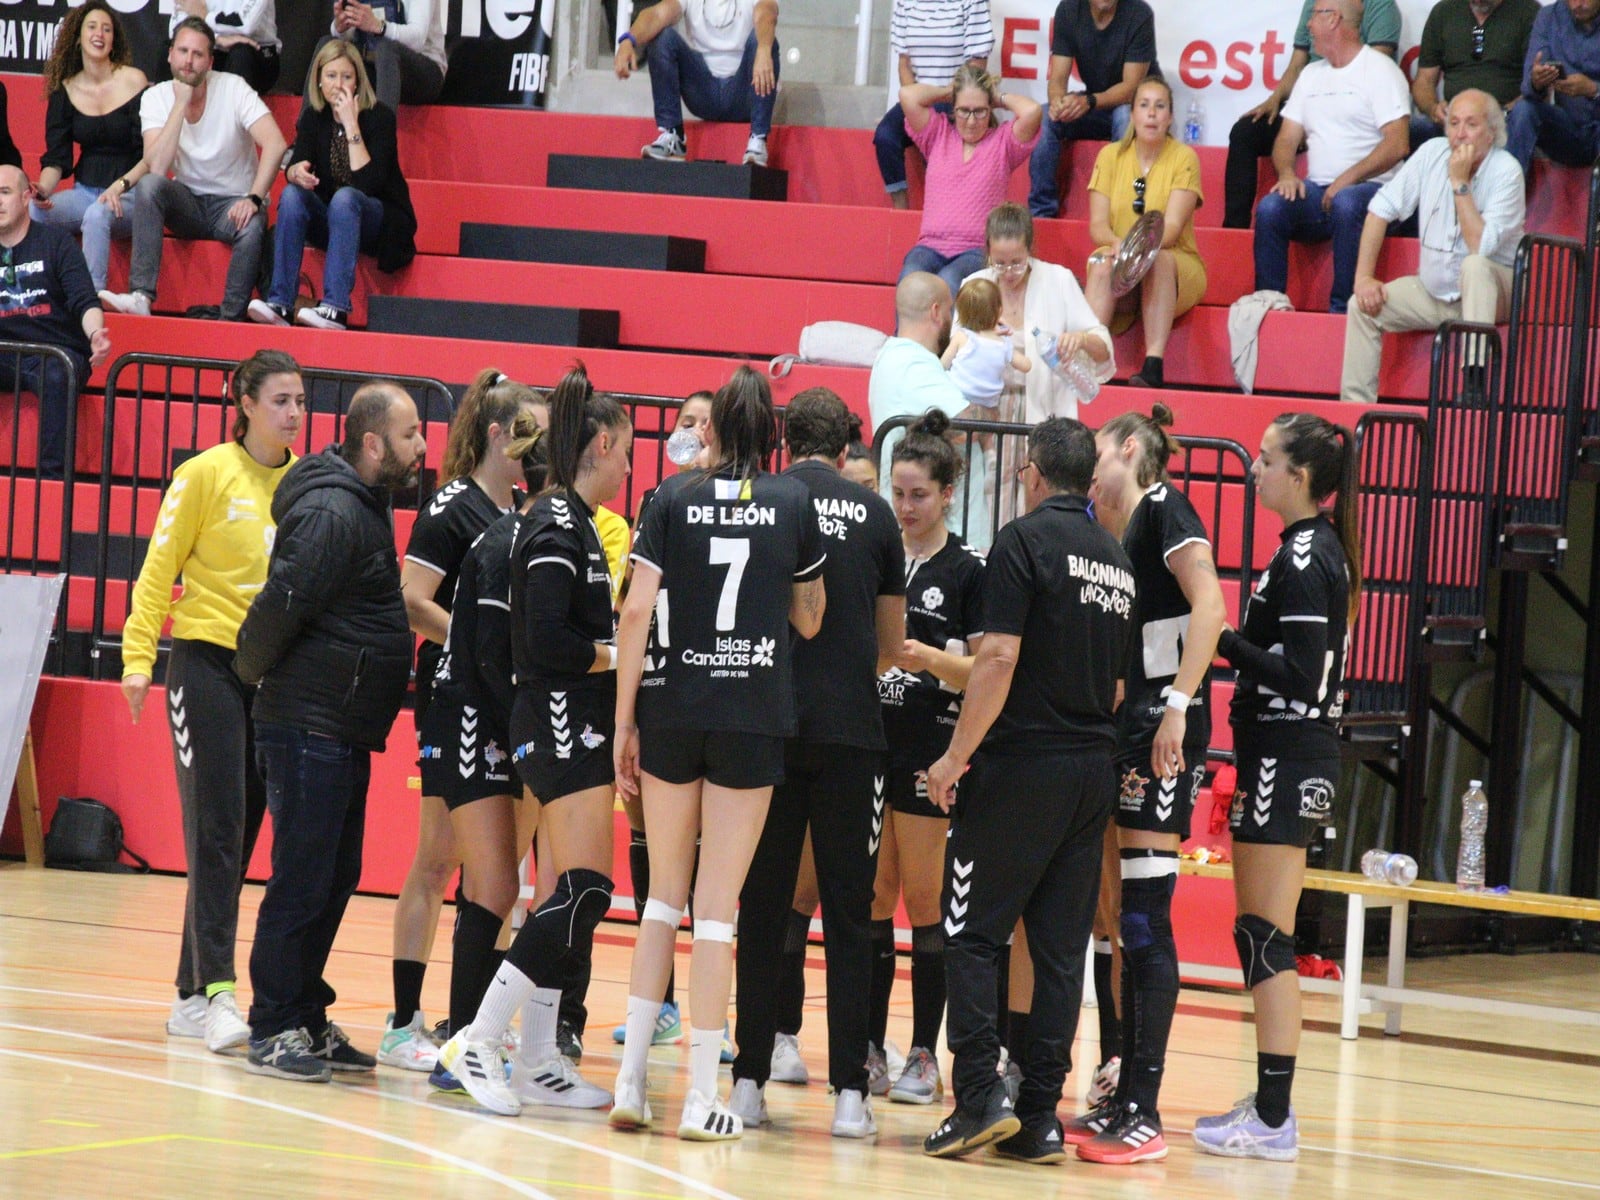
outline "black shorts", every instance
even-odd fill
[[[888,785],[889,801],[892,811],[908,815],[946,820],[949,816],[930,801],[927,788],[927,767],[915,768],[892,762],[888,772]]]
[[[1139,752],[1118,757],[1114,764],[1119,786],[1118,803],[1114,813],[1115,824],[1118,828],[1176,835],[1181,839],[1189,835],[1193,810],[1205,777],[1205,749],[1185,749],[1185,761],[1190,764],[1189,770],[1175,778],[1153,779],[1150,753],[1147,747]]]
[[[640,770],[668,783],[682,785],[702,779],[716,786],[740,790],[774,786],[784,781],[784,738],[739,732],[657,728],[641,730]]]
[[[515,747],[511,757],[519,776],[542,804],[614,782],[613,741],[615,706],[615,693],[608,689],[546,691],[519,687],[512,710],[511,731]]]
[[[450,811],[486,797],[521,794],[522,788],[511,766],[511,741],[506,731],[496,727],[485,709],[436,695],[420,719],[417,732],[422,795],[442,797]]]
[[[1332,817],[1332,808],[1341,766],[1339,755],[1289,758],[1270,757],[1238,746],[1236,741],[1237,783],[1230,816],[1230,826],[1234,842],[1308,847]]]

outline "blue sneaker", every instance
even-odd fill
[[[678,1005],[674,1002],[664,1002],[658,1014],[652,1038],[652,1045],[660,1045],[679,1044],[683,1039],[683,1033]],[[613,1040],[616,1044],[624,1044],[626,1039],[626,1023],[615,1027],[612,1032]]]
[[[468,1095],[467,1091],[450,1071],[441,1064],[437,1064],[429,1074],[428,1082],[432,1088],[444,1094],[457,1095]]]
[[[719,1060],[723,1064],[730,1064],[734,1062],[736,1055],[735,1048],[731,1040],[729,1023],[725,1020],[721,1043]]]
[[[1205,1153],[1236,1158],[1256,1158],[1274,1161],[1294,1161],[1298,1155],[1298,1134],[1296,1117],[1291,1109],[1283,1126],[1275,1128],[1268,1125],[1260,1118],[1255,1105],[1255,1093],[1250,1093],[1225,1115],[1197,1119],[1192,1136],[1196,1146]]]

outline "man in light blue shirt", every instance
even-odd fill
[[[919,417],[933,407],[953,418],[969,404],[941,364],[940,356],[949,339],[953,309],[950,291],[937,275],[916,271],[902,278],[896,287],[897,335],[888,339],[875,359],[869,382],[869,413],[874,433],[874,448],[880,463],[881,493],[893,504],[888,466],[893,446],[905,435],[903,426],[888,432],[879,446],[876,431],[891,417]],[[963,437],[956,442],[968,465],[947,518],[948,526],[973,548],[985,549],[993,538],[984,484],[984,456],[980,448]]]
[[[1363,227],[1352,299],[1348,312],[1340,399],[1375,404],[1383,332],[1437,328],[1446,321],[1458,319],[1489,324],[1503,323],[1508,314],[1515,256],[1525,226],[1524,173],[1506,149],[1506,116],[1497,101],[1485,92],[1470,88],[1456,95],[1448,109],[1446,138],[1427,141],[1373,198]],[[1377,258],[1390,222],[1409,217],[1414,212],[1419,216],[1419,274],[1383,283],[1375,275]]]
[[[1600,0],[1554,0],[1536,17],[1529,43],[1522,89],[1523,100],[1510,112],[1507,148],[1527,174],[1536,147],[1556,162],[1587,168],[1600,154]]]

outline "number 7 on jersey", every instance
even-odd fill
[[[724,565],[730,568],[723,582],[715,618],[715,629],[721,632],[732,631],[735,627],[739,588],[750,554],[749,538],[714,537],[709,540],[709,561],[711,565]]]

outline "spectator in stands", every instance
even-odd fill
[[[900,277],[917,272],[932,272],[944,280],[953,300],[963,279],[982,265],[984,221],[990,210],[1004,199],[1009,174],[1026,159],[1035,142],[1043,112],[1037,102],[1019,95],[998,93],[998,79],[969,64],[959,69],[948,89],[920,83],[900,89],[906,129],[927,160],[924,206],[918,243],[905,255]],[[1015,119],[1003,128],[995,120],[995,109],[1009,110]],[[933,111],[934,103],[947,98],[953,111],[948,117]]]
[[[176,993],[166,1027],[171,1036],[203,1038],[209,1051],[221,1052],[247,1041],[250,1031],[237,1009],[235,955],[240,887],[266,810],[265,787],[257,766],[250,714],[255,692],[231,669],[240,623],[266,577],[275,528],[270,508],[306,419],[306,397],[299,366],[289,355],[269,348],[240,363],[231,378],[235,412],[231,439],[184,461],[175,471],[133,593],[122,641],[122,689],[133,723],[138,724],[149,693],[162,630],[171,616],[172,642],[166,677],[166,712],[172,731],[188,876]],[[174,584],[182,578],[181,596],[173,600]]]
[[[216,34],[214,70],[241,76],[258,95],[269,92],[279,79],[281,46],[276,27],[275,0],[174,0],[169,38],[182,21],[190,17],[205,21]]]
[[[0,342],[44,344],[60,348],[73,363],[76,389],[85,385],[90,370],[108,357],[112,343],[82,254],[68,233],[32,222],[29,213],[30,182],[18,166],[0,165]],[[78,398],[58,358],[0,352],[0,386],[33,392],[39,402],[38,473],[42,479],[61,479],[66,459],[66,429],[68,409]]]
[[[374,381],[356,391],[344,422],[344,442],[301,460],[287,472],[272,502],[277,531],[266,580],[240,627],[234,666],[245,685],[260,683],[253,709],[257,750],[273,824],[272,874],[260,904],[250,965],[253,994],[249,1066],[257,1072],[296,1081],[326,1082],[333,1071],[372,1071],[376,1059],[356,1049],[327,1014],[335,993],[322,976],[346,906],[360,877],[371,754],[383,748],[410,681],[413,642],[401,593],[388,493],[414,483],[426,448],[415,403],[398,385]]]
[[[407,185],[399,164],[395,113],[375,98],[360,56],[349,43],[330,39],[316,52],[307,86],[275,230],[273,276],[267,300],[251,300],[247,311],[252,321],[285,326],[290,320],[319,329],[347,329],[358,253],[375,253],[380,271],[396,272],[414,260],[416,221]],[[326,249],[321,303],[293,312],[306,242]]]
[[[1061,0],[1054,14],[1048,84],[1049,112],[1031,158],[1029,208],[1035,217],[1056,217],[1060,207],[1058,172],[1062,141],[1119,139],[1127,127],[1135,88],[1148,75],[1159,77],[1153,12],[1146,0]],[[1068,91],[1073,65],[1085,89],[1079,93]]]
[[[1098,156],[1090,183],[1090,235],[1099,248],[1087,261],[1085,293],[1098,321],[1119,331],[1143,318],[1146,357],[1140,370],[1129,382],[1136,386],[1161,387],[1164,383],[1163,357],[1174,319],[1198,303],[1206,288],[1206,271],[1195,244],[1193,214],[1202,201],[1199,159],[1193,148],[1172,138],[1173,102],[1171,88],[1160,78],[1143,81],[1135,93],[1132,122],[1120,142],[1107,145]],[[1166,220],[1160,249],[1142,284],[1119,300],[1111,294],[1111,267],[1122,240],[1144,213],[1162,211]]]
[[[1446,321],[1459,319],[1486,324],[1502,323],[1508,316],[1515,257],[1523,232],[1525,209],[1524,178],[1513,157],[1505,151],[1506,119],[1498,103],[1486,92],[1470,88],[1457,94],[1448,108],[1448,142],[1437,138],[1421,147],[1371,202],[1361,239],[1354,295],[1347,319],[1341,400],[1376,403],[1382,332],[1435,328]],[[1414,211],[1419,217],[1419,273],[1383,283],[1376,276],[1377,257],[1390,222],[1408,218]],[[1481,391],[1481,368],[1473,384]]]
[[[1311,24],[1313,44],[1324,60],[1306,67],[1283,109],[1282,125],[1272,152],[1278,183],[1258,204],[1254,245],[1256,290],[1287,291],[1289,241],[1333,241],[1334,266],[1329,311],[1343,314],[1351,291],[1363,221],[1372,195],[1391,178],[1407,152],[1410,100],[1405,77],[1392,60],[1361,43],[1358,33],[1362,0],[1317,0]],[[1301,140],[1308,144],[1307,179],[1299,179],[1294,170]]]
[[[1508,114],[1508,148],[1527,176],[1536,147],[1557,163],[1588,168],[1600,154],[1600,35],[1600,0],[1556,0],[1539,13],[1530,36],[1521,95],[1532,103],[1517,103]]]
[[[43,72],[46,97],[46,149],[34,191],[33,220],[82,235],[82,247],[96,291],[106,287],[111,239],[131,236],[134,198],[130,192],[146,172],[139,118],[140,98],[148,83],[145,74],[130,63],[131,45],[119,17],[104,0],[90,0],[80,8],[70,9],[62,21],[52,55]],[[58,190],[65,176],[75,176],[75,187]]]
[[[285,140],[259,96],[239,76],[211,71],[214,35],[205,21],[187,17],[179,26],[167,55],[174,79],[147,89],[140,109],[148,176],[135,210],[129,293],[100,293],[108,309],[148,317],[156,297],[165,228],[177,236],[222,241],[233,247],[219,316],[226,321],[242,319],[255,284],[267,225],[266,198],[287,146]]]
[[[1282,124],[1281,110],[1307,64],[1321,60],[1321,54],[1314,49],[1310,30],[1314,12],[1321,0],[1304,0],[1289,63],[1267,99],[1241,116],[1230,130],[1225,172],[1223,227],[1249,229],[1258,192],[1258,159],[1271,156]],[[1395,0],[1370,0],[1364,5],[1359,25],[1359,41],[1381,54],[1395,58],[1401,31],[1401,16]]]
[[[842,476],[875,492],[879,490],[879,477],[873,448],[863,439],[863,421],[857,413],[853,412],[849,416],[850,428],[850,439],[846,449],[845,464],[839,469]]]
[[[4,84],[0,81],[0,165],[22,166],[22,157],[10,133],[8,118],[8,97]]]
[[[370,5],[357,0],[334,0],[333,35],[356,45],[371,66],[377,100],[394,112],[400,104],[430,104],[437,100],[443,89],[447,69],[445,0],[378,0]]]
[[[1426,140],[1444,135],[1448,103],[1470,87],[1486,92],[1508,111],[1521,94],[1523,69],[1532,28],[1540,8],[1538,0],[1438,0],[1426,18],[1411,93],[1418,112],[1412,117],[1410,140],[1413,149]]]
[[[638,68],[641,51],[648,62],[658,137],[642,149],[642,157],[663,161],[685,161],[684,106],[703,121],[749,122],[750,134],[742,162],[765,167],[780,69],[776,35],[778,0],[662,0],[637,12],[630,29],[618,39],[613,66],[619,79],[626,79]]]
[[[984,69],[995,42],[988,0],[895,0],[890,20],[890,45],[896,59],[900,87],[921,83],[943,86],[964,63]],[[881,175],[893,208],[909,208],[904,152],[914,144],[905,127],[903,105],[894,103],[876,128],[873,139]],[[933,107],[948,116],[949,106],[942,101]]]

